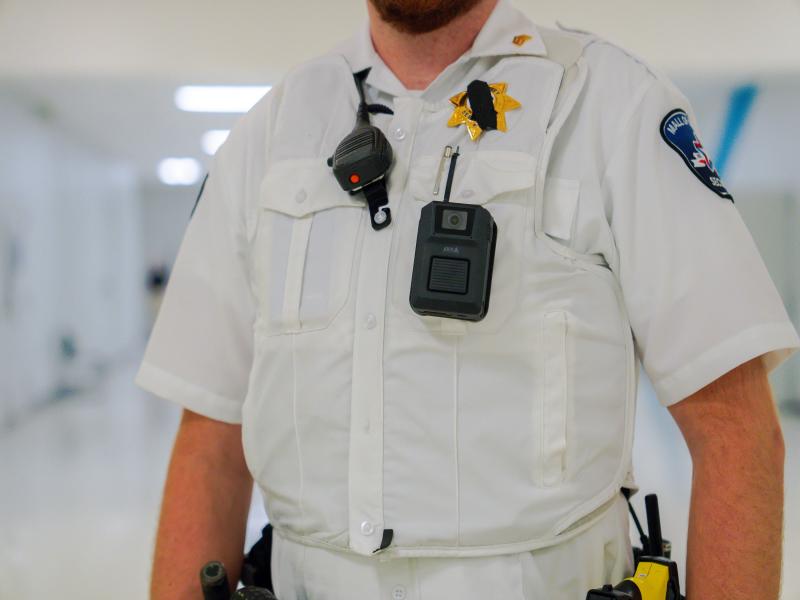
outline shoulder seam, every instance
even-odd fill
[[[634,117],[641,106],[647,93],[658,80],[651,77],[637,88],[626,114],[622,120],[622,124],[609,152],[607,161],[603,166],[603,172],[599,181],[600,199],[600,210],[604,217],[603,222],[611,241],[610,254],[605,257],[611,271],[616,273],[619,265],[619,253],[608,216],[603,190],[605,189],[606,179],[617,152],[629,130]]]
[[[591,44],[601,44],[617,50],[646,70],[648,74],[659,80],[667,80],[666,76],[657,68],[654,67],[636,54],[623,47],[616,44],[602,37],[594,36]]]
[[[604,166],[602,178],[600,180],[600,187],[603,188],[609,171],[618,150],[623,144],[619,141],[624,139],[631,125],[634,116],[641,106],[647,93],[659,80],[654,74],[649,73],[651,77],[647,80],[640,84],[633,95],[633,99],[627,112],[621,122],[623,123],[608,155],[608,160]]]
[[[582,44],[582,50],[581,55],[585,56],[586,50],[592,46],[599,45],[603,45],[618,51],[644,69],[648,74],[657,79],[663,81],[669,81],[665,74],[634,53],[619,45],[590,31],[581,30],[569,28],[557,22],[557,29],[545,28],[541,28],[551,34],[560,34],[571,38]]]

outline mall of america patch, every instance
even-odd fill
[[[731,195],[725,188],[717,171],[694,131],[687,114],[683,109],[675,109],[667,114],[663,120],[660,129],[661,135],[667,144],[679,154],[689,168],[700,181],[719,196],[734,201]]]

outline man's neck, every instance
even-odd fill
[[[470,10],[439,29],[424,34],[409,34],[397,30],[382,20],[369,1],[367,3],[372,41],[377,53],[407,90],[423,90],[449,65],[454,62],[470,48],[498,1],[499,0],[481,0]]]

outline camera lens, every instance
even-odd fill
[[[468,213],[463,210],[448,209],[442,209],[441,225],[444,230],[451,231],[459,231],[464,232],[467,230],[468,220]]]

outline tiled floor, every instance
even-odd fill
[[[140,392],[132,384],[134,365],[118,368],[100,388],[40,411],[13,430],[0,433],[0,563],[3,567],[0,579],[0,600],[19,600],[39,598],[135,600],[146,598],[151,550],[163,477],[178,416],[177,408]],[[666,411],[658,405],[645,385],[639,405],[635,468],[642,491],[659,493],[665,536],[672,540],[683,573],[690,476],[690,462],[679,432]],[[800,418],[783,420],[787,445],[787,480],[784,600],[800,600],[800,573],[789,565],[800,565]],[[258,504],[251,515],[250,540],[255,538],[265,518]],[[643,517],[642,494],[637,497],[637,509]]]

